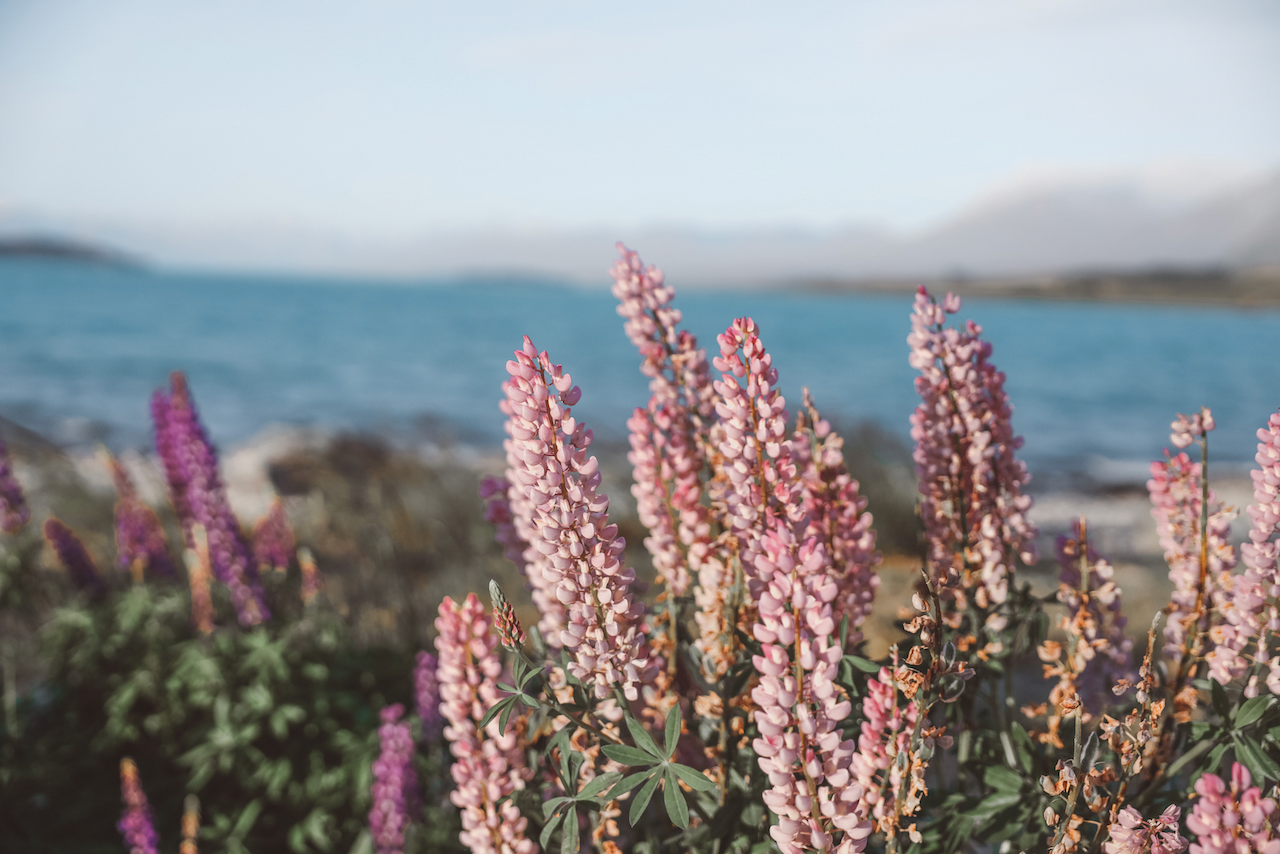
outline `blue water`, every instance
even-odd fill
[[[260,278],[110,269],[59,263],[0,261],[0,414],[68,443],[101,437],[116,446],[148,442],[148,398],[174,368],[187,371],[205,421],[219,444],[235,444],[271,422],[287,422],[355,428],[407,428],[424,414],[445,420],[461,441],[491,442],[501,437],[500,390],[505,361],[526,332],[570,371],[585,393],[575,412],[604,437],[621,438],[628,411],[648,399],[635,352],[624,336],[605,279],[593,290],[511,279],[408,284],[357,280]],[[1161,454],[1173,414],[1206,404],[1216,412],[1215,457],[1243,462],[1253,455],[1254,432],[1280,404],[1280,311],[974,299],[960,313],[983,324],[1015,406],[1015,429],[1027,438],[1024,455],[1035,467],[1070,468],[1091,456],[1117,460],[1149,460]],[[735,316],[753,315],[780,371],[784,392],[793,401],[806,383],[825,412],[850,420],[871,418],[905,437],[915,400],[905,341],[910,303],[908,297],[693,291],[677,296],[687,324],[706,346]]]

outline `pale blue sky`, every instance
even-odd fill
[[[827,227],[865,220],[912,228],[945,217],[996,187],[1063,175],[1141,175],[1174,188],[1280,167],[1280,3],[1227,0],[1032,0],[779,2],[449,2],[262,0],[0,0],[0,212],[204,226],[315,228],[359,238],[398,238],[434,230],[526,226],[566,228],[668,224],[718,228],[760,225]]]

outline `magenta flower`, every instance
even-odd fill
[[[278,572],[286,572],[292,561],[296,546],[295,537],[282,501],[277,497],[272,503],[270,510],[255,524],[252,534],[252,552],[259,572],[273,569]]]
[[[936,582],[962,611],[970,594],[981,609],[1004,602],[1016,560],[1034,564],[1036,527],[1026,517],[1033,500],[1021,491],[1030,479],[1024,464],[1014,456],[1023,441],[1012,432],[1012,408],[1004,388],[1005,377],[990,361],[992,345],[981,338],[981,327],[971,321],[962,330],[946,327],[946,317],[959,311],[960,299],[949,293],[940,306],[921,285],[913,306],[910,365],[921,373],[914,383],[922,401],[911,417],[914,456],[921,495],[921,514]]]
[[[372,805],[369,815],[369,828],[376,854],[403,854],[406,830],[419,807],[416,771],[413,766],[414,747],[409,725],[400,720],[404,712],[402,704],[395,704],[381,710],[382,725],[379,729],[380,754],[373,764]]]
[[[533,777],[514,730],[503,732],[496,717],[482,730],[477,725],[489,708],[501,698],[496,684],[502,675],[499,642],[484,608],[475,595],[471,593],[461,605],[446,596],[438,610],[436,647],[439,657],[438,678],[441,702],[439,711],[448,723],[443,731],[455,760],[449,768],[456,786],[450,800],[461,809],[462,830],[458,839],[476,854],[532,854],[538,850],[534,841],[525,837],[527,821],[509,797]]]
[[[1187,849],[1188,841],[1180,835],[1178,827],[1181,811],[1178,806],[1168,806],[1157,819],[1144,820],[1141,814],[1131,806],[1126,806],[1108,827],[1109,839],[1103,845],[1104,854],[1179,854]]]
[[[11,534],[16,532],[26,525],[30,518],[30,512],[23,491],[12,470],[12,463],[6,444],[0,439],[0,531]]]
[[[637,254],[618,244],[622,258],[612,267],[613,293],[619,300],[618,313],[627,320],[623,328],[642,356],[641,372],[650,378],[651,397],[647,408],[637,408],[628,422],[635,495],[640,520],[651,532],[644,542],[653,558],[655,568],[677,596],[685,594],[691,581],[691,548],[696,542],[706,549],[709,516],[702,502],[701,474],[705,467],[709,425],[715,419],[714,398],[704,350],[698,348],[695,335],[677,328],[683,315],[671,305],[675,291],[665,284],[661,270],[643,266]]]
[[[155,512],[140,499],[126,470],[115,457],[107,457],[117,493],[115,508],[115,533],[118,569],[131,571],[136,581],[141,581],[145,572],[150,571],[153,575],[172,577],[175,573],[163,528]]]
[[[1217,775],[1205,773],[1196,781],[1195,790],[1199,796],[1187,821],[1188,830],[1196,834],[1197,841],[1190,844],[1190,854],[1250,854],[1254,852],[1269,854],[1280,852],[1280,835],[1277,831],[1276,801],[1263,797],[1260,787],[1251,785],[1251,774],[1242,764],[1234,762],[1229,786]]]
[[[438,664],[437,656],[421,650],[417,656],[414,674],[416,710],[422,725],[422,734],[424,741],[433,742],[441,735],[442,719],[440,711],[440,694],[437,674]]]
[[[171,499],[185,532],[189,549],[194,546],[192,530],[196,523],[203,525],[208,535],[211,563],[214,576],[229,587],[233,604],[242,625],[255,625],[269,618],[270,614],[258,578],[257,568],[244,541],[238,522],[227,501],[226,492],[219,473],[216,453],[200,422],[183,374],[176,371],[172,376],[172,392],[157,390],[152,399],[152,412],[156,430],[156,448],[166,473]]]
[[[120,764],[121,787],[124,809],[118,827],[130,854],[158,854],[158,837],[154,828],[151,809],[140,783],[137,767],[131,758],[123,758]]]
[[[829,575],[827,558],[815,537],[799,545],[785,524],[780,522],[762,540],[755,566],[761,585],[754,635],[762,644],[762,654],[752,658],[761,680],[751,695],[758,707],[752,714],[761,736],[752,742],[761,768],[772,785],[763,795],[764,803],[780,818],[769,832],[785,854],[832,848],[850,852],[863,850],[872,829],[860,804],[864,792],[851,770],[854,742],[844,740],[838,723],[851,713],[851,703],[834,685],[843,651],[833,636],[836,628],[830,607],[839,587]]]
[[[106,584],[101,572],[80,539],[65,523],[55,517],[51,517],[44,522],[43,531],[44,537],[66,570],[74,586],[95,596],[99,595],[105,591]]]
[[[564,610],[564,625],[558,641],[574,656],[568,669],[604,699],[618,686],[628,699],[635,699],[649,660],[643,629],[643,605],[630,594],[635,571],[621,564],[625,543],[608,519],[608,498],[598,492],[601,479],[597,459],[586,452],[592,441],[592,432],[573,418],[570,410],[582,394],[559,365],[553,365],[545,351],[539,353],[526,335],[523,347],[506,366],[511,379],[505,386],[509,411],[509,457],[519,462],[508,478],[527,506],[532,527],[529,554],[536,554],[543,596],[551,595]],[[534,561],[527,561],[530,578],[534,575]]]

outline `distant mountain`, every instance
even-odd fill
[[[0,259],[11,258],[22,258],[54,260],[117,266],[140,266],[138,259],[110,248],[51,237],[0,237]]]
[[[682,283],[763,285],[798,280],[1023,276],[1172,269],[1233,269],[1280,264],[1280,173],[1190,202],[1171,203],[1157,198],[1134,182],[1069,182],[1009,192],[978,202],[949,220],[911,234],[867,226],[825,230],[766,228],[717,232],[673,227],[620,231],[605,228],[575,232],[538,229],[436,233],[414,240],[361,241],[315,231],[264,227],[209,229],[77,222],[63,231],[80,239],[120,246],[167,266],[262,271],[424,277],[503,273],[530,274],[601,283],[615,255],[613,244],[620,237]],[[56,231],[56,223],[32,217],[0,219],[0,235],[38,226],[45,232]]]

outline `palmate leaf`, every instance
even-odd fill
[[[516,696],[510,696],[505,698],[489,708],[486,712],[484,716],[478,724],[478,728],[482,729],[488,725],[491,721],[506,709],[510,708],[516,701]],[[505,724],[503,728],[505,731]]]
[[[595,798],[622,778],[621,772],[609,772],[600,775],[588,782],[578,794],[578,799],[584,799]]]
[[[601,747],[607,757],[629,766],[646,767],[656,764],[662,761],[661,757],[627,745],[620,745],[606,744]]]
[[[648,779],[652,772],[650,771],[641,771],[630,775],[621,780],[613,790],[608,795],[609,799],[616,799],[632,790],[642,782]]]
[[[539,838],[540,846],[544,851],[548,849],[548,845],[555,830],[561,822],[563,815],[558,813],[549,818],[544,826]]]
[[[579,828],[578,815],[576,809],[570,809],[565,811],[563,826],[561,849],[562,854],[578,854],[579,850]]]
[[[628,729],[637,747],[646,752],[659,761],[665,760],[666,756],[642,724],[629,715],[624,719]]]
[[[682,729],[682,722],[680,706],[677,702],[668,713],[665,721],[664,744],[665,749],[663,758],[669,759],[674,755]]]
[[[667,813],[672,822],[678,827],[683,830],[688,828],[689,812],[683,793],[677,783],[676,777],[672,769],[668,767],[664,776],[664,800]]]
[[[668,768],[680,779],[696,791],[710,791],[716,788],[716,784],[692,767],[675,763],[671,763]]]

